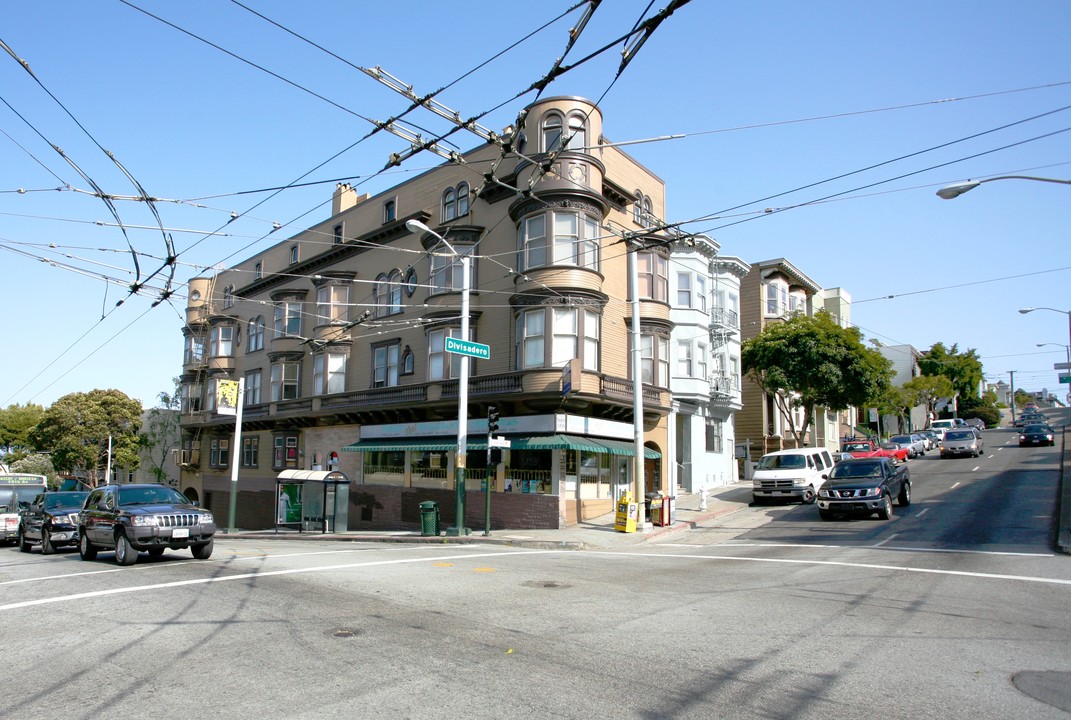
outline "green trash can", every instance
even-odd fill
[[[439,510],[438,503],[434,501],[425,501],[420,503],[421,529],[422,536],[432,536],[436,537],[440,535],[439,522]]]

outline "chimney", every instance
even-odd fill
[[[338,183],[332,197],[332,216],[336,216],[342,212],[355,206],[358,202],[356,194],[352,186],[347,183]]]

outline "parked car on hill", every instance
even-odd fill
[[[969,418],[965,420],[966,424],[979,430],[986,430],[986,423],[980,418]]]
[[[882,519],[891,519],[893,498],[904,508],[911,503],[911,487],[910,474],[906,465],[892,463],[888,458],[863,458],[841,461],[831,471],[828,479],[819,492],[818,501],[820,518],[827,520],[839,515],[867,516],[876,513]]]
[[[900,446],[908,449],[908,457],[912,458],[926,454],[926,450],[924,442],[921,437],[913,435],[894,435],[889,438],[889,442],[894,443]]]

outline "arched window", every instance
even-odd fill
[[[456,195],[453,187],[446,189],[443,194],[442,203],[442,218],[444,222],[452,220],[457,217]]]
[[[566,140],[566,148],[577,151],[584,151],[587,145],[587,138],[585,121],[585,117],[583,113],[576,112],[569,115],[568,124],[568,134]]]
[[[223,295],[223,308],[231,308],[234,304],[234,291],[235,289],[233,285],[229,285],[224,288]]]
[[[469,186],[467,182],[462,182],[457,187],[457,217],[461,217],[466,216],[469,212]]]
[[[562,141],[563,119],[558,113],[550,113],[544,117],[542,124],[542,151],[547,153],[554,152],[560,149],[560,145]]]
[[[265,322],[262,316],[249,320],[247,338],[248,336],[247,352],[253,352],[263,349],[264,345],[264,336]]]
[[[470,195],[468,183],[463,182],[454,187],[447,188],[444,192],[442,198],[442,218],[443,222],[454,220],[460,217],[466,216],[469,212],[469,201]]]

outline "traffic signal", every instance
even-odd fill
[[[499,420],[500,416],[496,406],[492,405],[488,407],[488,434],[493,435],[499,428]]]

